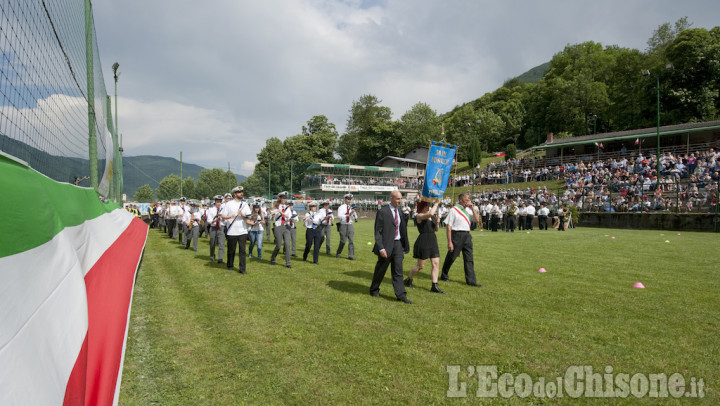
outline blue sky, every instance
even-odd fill
[[[659,1],[644,0],[595,2],[572,0],[520,1],[446,0],[346,0],[342,1],[298,0],[240,1],[230,0],[127,0],[93,2],[94,16],[107,89],[112,92],[112,63],[120,62],[118,118],[126,155],[157,155],[178,157],[182,150],[183,160],[210,168],[231,166],[239,174],[250,175],[257,155],[269,137],[286,138],[297,134],[311,116],[323,114],[343,132],[352,102],[364,94],[373,94],[382,100],[396,119],[418,102],[427,103],[440,114],[497,88],[505,81],[549,60],[567,45],[588,41],[644,50],[649,37],[660,24],[687,16],[694,27],[710,28],[719,24],[720,4],[717,0]]]

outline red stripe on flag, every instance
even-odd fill
[[[66,387],[64,405],[112,405],[114,398],[122,361],[135,275],[147,236],[148,225],[136,217],[117,239],[100,258],[85,277],[88,305],[88,332]]]

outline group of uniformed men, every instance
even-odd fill
[[[565,231],[563,226],[567,221],[570,213],[567,209],[559,208],[556,213],[551,213],[550,209],[543,203],[539,203],[541,208],[537,209],[531,201],[526,202],[522,201],[518,204],[515,200],[503,200],[499,202],[495,199],[489,201],[477,202],[477,206],[481,212],[482,224],[486,226],[484,228],[496,233],[499,229],[508,232],[514,232],[516,227],[519,230],[533,230],[535,217],[537,216],[538,222],[538,226],[540,230],[548,230],[548,220],[553,221],[557,218],[561,227],[560,231]],[[552,223],[550,227],[555,227]]]
[[[155,228],[168,233],[169,238],[176,239],[188,249],[192,246],[193,251],[197,251],[197,240],[205,233],[209,239],[210,247],[210,261],[221,264],[226,263],[227,269],[234,269],[234,263],[237,251],[240,274],[246,274],[246,256],[252,257],[253,248],[257,248],[257,258],[261,260],[263,235],[268,230],[272,229],[275,241],[275,246],[269,263],[276,264],[276,258],[282,248],[284,252],[286,267],[291,268],[290,257],[296,257],[296,243],[297,223],[301,221],[287,192],[279,193],[272,207],[259,200],[252,201],[244,199],[244,190],[242,186],[236,186],[229,194],[213,196],[213,204],[201,205],[195,202],[188,203],[184,196],[177,201],[160,202],[150,207],[151,228]],[[310,246],[314,244],[315,248],[313,262],[318,264],[318,252],[322,243],[326,242],[326,254],[331,255],[331,231],[336,219],[329,201],[323,201],[318,211],[318,202],[311,202],[302,222],[306,229],[306,247],[303,260],[307,259]],[[335,255],[339,259],[347,244],[349,260],[354,260],[354,224],[358,218],[353,202],[353,194],[346,194],[342,205],[338,208],[337,225],[340,236],[340,242]],[[246,243],[250,237],[250,253],[246,254]]]

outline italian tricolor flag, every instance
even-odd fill
[[[53,181],[19,162],[0,153],[0,205],[3,213],[0,239],[0,405],[105,405],[117,403],[135,275],[144,249],[148,227],[144,223],[116,205],[101,203],[95,191]]]

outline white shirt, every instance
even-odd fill
[[[247,225],[245,222],[245,218],[251,214],[251,210],[247,203],[243,201],[232,200],[225,203],[221,212],[222,216],[233,216],[233,218],[226,220],[226,223],[229,228],[226,235],[236,236],[248,234]]]
[[[530,216],[534,216],[536,212],[535,209],[535,207],[531,205],[530,205],[526,207],[526,214]]]
[[[473,219],[472,213],[468,213],[467,209],[458,206],[454,206],[450,208],[447,216],[445,220],[445,224],[451,227],[452,231],[470,231],[470,223]],[[458,210],[459,210],[466,215],[464,217]]]
[[[338,209],[338,216],[340,220],[341,224],[350,224],[354,223],[357,219],[357,213],[351,209],[351,206],[347,204],[342,204]],[[348,216],[348,212],[351,214]]]
[[[547,207],[543,207],[539,209],[537,213],[538,213],[539,216],[547,216],[549,213],[549,209]]]
[[[402,220],[402,214],[398,207],[397,209],[391,205],[389,205],[391,212],[393,216],[393,220],[394,222],[397,218],[395,239],[396,241],[401,239],[400,231],[400,227],[399,226]]]
[[[254,213],[254,210],[251,214],[252,217],[254,217],[253,220],[257,220],[256,224],[250,227],[250,231],[263,231],[264,229],[263,224],[262,226],[262,221],[265,217],[266,214],[263,208],[260,208],[260,213],[258,214]]]
[[[328,208],[329,209],[322,208],[318,210],[319,215],[320,213],[321,224],[328,225],[332,222],[334,218],[333,214],[332,209]]]
[[[218,228],[222,227],[224,223],[222,219],[218,218],[217,217],[220,210],[214,206],[213,206],[206,211],[207,221],[213,228],[216,224],[216,220],[219,220],[218,224]]]
[[[290,206],[280,204],[277,209],[272,209],[273,218],[275,219],[274,223],[277,228],[283,225],[283,216],[285,225],[290,225],[290,220],[292,216],[292,209]]]

